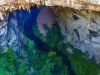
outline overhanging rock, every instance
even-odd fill
[[[43,4],[41,5],[53,6],[57,6],[55,5],[60,6],[68,7],[76,9],[88,9],[96,11],[100,11],[100,0],[92,0],[94,1],[90,0],[1,0],[0,3],[0,10],[6,10],[4,11],[11,9],[11,10],[15,10],[19,8],[24,8],[22,9],[26,8],[30,8],[29,7],[34,5],[35,4],[40,5]]]

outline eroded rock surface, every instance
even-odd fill
[[[3,12],[0,12],[0,50],[4,51],[3,52],[7,51],[8,46],[12,47],[12,49],[13,47],[15,51],[19,50],[20,43],[19,42],[19,36],[18,31],[19,33],[18,29],[17,25],[18,27],[17,21],[14,17],[10,17],[10,15],[6,15],[6,17]],[[9,19],[8,20],[8,18],[9,18]]]
[[[89,54],[89,58],[91,58],[96,57],[94,58],[98,61],[96,62],[100,61],[100,13],[92,12],[91,16],[91,20],[90,25],[88,28],[89,21],[89,17],[88,19],[89,13],[87,11],[83,10],[80,11],[68,8],[63,8],[61,9],[57,8],[59,9],[54,9],[54,10],[56,17],[57,21],[58,21],[61,28],[62,33],[65,37],[65,38],[64,42],[68,42],[67,41],[72,43],[74,46],[75,47],[80,49],[84,52],[87,52]]]
[[[90,27],[88,27],[89,21],[89,17],[88,19],[89,13],[85,10],[77,10],[69,8],[64,8],[60,7],[54,8],[56,7],[47,8],[49,7],[43,7],[45,8],[41,8],[40,12],[37,17],[37,21],[38,27],[41,33],[45,35],[46,33],[44,27],[43,29],[44,24],[48,25],[49,29],[51,26],[55,21],[56,20],[60,26],[62,34],[63,34],[64,38],[64,42],[70,42],[74,47],[78,48],[84,52],[87,52],[89,56],[89,58],[95,58],[97,61],[98,63],[100,60],[100,13],[92,12],[91,18]],[[4,18],[4,16],[1,12],[0,15],[0,19],[1,17],[0,24],[0,47],[4,49],[6,51],[7,49],[8,44],[16,50],[20,50],[19,49],[21,45],[21,41],[20,41],[23,37],[22,29],[24,24],[23,25],[24,21],[30,16],[27,16],[31,13],[28,14],[28,12],[24,11],[20,11],[19,14],[17,14],[13,12],[13,16],[9,18],[9,22],[8,19]],[[51,10],[52,8],[53,10],[53,11]],[[20,18],[17,17],[20,16]],[[24,16],[23,13],[23,12],[24,12]],[[54,11],[54,15],[53,13]]]

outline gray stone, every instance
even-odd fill
[[[92,37],[91,41],[94,42],[99,43],[100,45],[100,36],[98,37]]]
[[[59,16],[57,18],[57,20],[61,28],[61,31],[62,33],[65,37],[64,41],[66,38],[67,42],[70,42],[75,48],[79,48],[82,52],[88,52],[89,56],[89,58],[92,58],[94,56],[96,60],[96,61],[100,61],[100,53],[99,55],[100,51],[100,14],[98,14],[94,12],[92,12],[91,20],[93,19],[95,21],[91,21],[90,24],[89,26],[88,12],[87,14],[87,12],[83,10],[84,11],[79,11],[72,9],[73,10],[69,9],[64,10],[59,12],[61,13],[57,12],[55,11],[57,10],[53,10],[57,13],[55,15]],[[80,40],[79,41],[77,35],[73,32],[75,28],[76,29],[77,29],[79,33]],[[97,36],[95,37],[91,34],[89,30],[90,30],[97,33]],[[76,15],[80,18],[76,20],[74,20],[72,15],[74,14]],[[76,13],[72,11],[76,11],[78,13]]]
[[[19,35],[18,30],[17,24],[18,26],[17,21],[17,20],[13,18],[10,19],[9,22],[7,20],[8,16],[4,17],[3,15],[4,14],[0,12],[0,47],[2,50],[2,52],[6,52],[7,50],[7,45],[8,45],[14,49],[14,50],[18,50],[21,48],[18,46],[22,45],[19,43],[20,39],[19,37],[20,33]]]

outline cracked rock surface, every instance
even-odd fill
[[[63,34],[65,39],[64,42],[70,42],[72,43],[74,47],[81,49],[83,52],[87,52],[89,56],[89,58],[91,58],[95,57],[95,58],[97,61],[98,63],[100,60],[100,13],[92,12],[91,17],[90,27],[88,27],[89,20],[88,17],[89,13],[87,11],[83,10],[79,11],[74,9],[66,8],[61,8],[63,9],[57,8],[55,9],[54,7],[54,13],[55,11],[56,18],[60,26],[62,34]]]
[[[19,40],[18,36],[19,38],[18,33],[17,20],[14,18],[13,17],[9,18],[9,19],[8,21],[8,16],[9,15],[5,16],[4,15],[1,11],[0,13],[0,48],[3,52],[7,51],[7,47],[9,46],[13,48],[14,48],[15,51],[19,49],[18,45],[19,46],[20,46],[19,42],[18,38]]]

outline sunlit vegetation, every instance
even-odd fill
[[[15,74],[19,75],[23,75],[21,74],[28,75],[23,73],[26,73],[26,68],[27,66],[23,64],[19,61],[17,60],[20,60],[16,58],[13,52],[13,49],[10,47],[8,47],[8,49],[6,53],[1,53],[0,56],[0,75],[17,75]]]
[[[70,60],[74,70],[75,70],[76,74],[79,75],[98,75],[100,72],[100,64],[96,64],[96,62],[92,60],[86,59],[86,54],[83,54],[80,50],[76,49],[73,49],[73,54],[68,54],[68,56]]]

